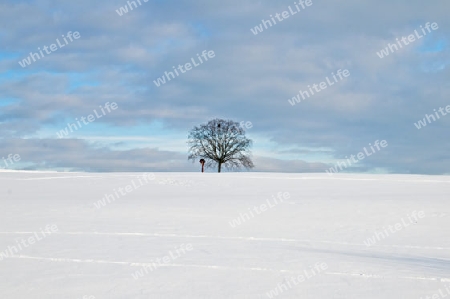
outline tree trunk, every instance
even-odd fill
[[[220,161],[218,164],[218,173],[222,172],[221,171],[221,167],[222,163]]]

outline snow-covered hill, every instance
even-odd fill
[[[290,174],[256,173],[157,173],[145,175],[141,173],[62,173],[0,172],[0,298],[16,299],[187,298],[397,298],[415,298],[450,295],[450,176]]]

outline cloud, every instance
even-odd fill
[[[153,148],[138,148],[130,150],[112,150],[109,148],[90,144],[82,140],[74,139],[8,139],[0,142],[0,146],[5,158],[8,153],[19,154],[21,157],[21,163],[14,165],[16,169],[43,169],[48,170],[52,169],[76,171],[114,172],[135,171],[189,171],[193,169],[188,162],[186,156],[176,152],[160,150]]]
[[[181,171],[197,169],[184,161],[185,153],[180,150],[168,150],[164,142],[138,145],[123,139],[121,152],[108,143],[96,148],[90,140],[52,140],[48,132],[56,132],[76,118],[87,115],[104,102],[117,102],[120,109],[85,128],[86,135],[121,135],[125,129],[132,136],[150,137],[163,131],[177,136],[181,149],[185,141],[178,137],[194,126],[216,116],[253,122],[249,135],[265,136],[254,147],[255,158],[263,165],[256,171],[316,171],[333,161],[358,152],[363,147],[377,139],[386,139],[391,146],[384,152],[365,160],[359,171],[372,171],[380,168],[399,173],[446,173],[450,167],[450,141],[445,139],[450,123],[449,115],[419,131],[412,124],[434,110],[449,104],[450,87],[448,83],[450,55],[448,39],[450,22],[447,13],[450,3],[437,2],[419,3],[404,0],[392,1],[314,1],[311,7],[254,37],[250,30],[272,14],[285,10],[294,2],[235,0],[149,1],[122,16],[117,16],[116,9],[128,3],[121,0],[91,2],[86,0],[64,2],[49,0],[22,1],[8,0],[0,4],[0,35],[2,42],[0,51],[0,135],[6,144],[24,142],[29,148],[13,147],[9,150],[23,151],[29,168],[61,168],[104,171],[147,168]],[[390,42],[412,32],[427,22],[437,22],[440,28],[420,41],[381,59],[375,54]],[[352,76],[293,107],[286,101],[311,84],[318,83],[338,69],[348,69]],[[188,62],[204,50],[215,50],[215,58],[158,88],[152,82],[174,66]],[[24,68],[17,64],[19,60],[62,37],[69,31],[80,31],[81,38]],[[311,153],[301,152],[294,158],[291,148],[307,148]],[[156,122],[163,124],[161,128],[142,131],[142,127],[150,126]],[[267,156],[269,143],[277,145],[272,157]],[[156,156],[152,162],[145,162],[146,156]],[[305,162],[316,158],[321,155],[317,163]],[[42,139],[48,145],[42,151]],[[84,154],[79,154],[77,148],[83,148]],[[47,157],[46,150],[54,155]]]

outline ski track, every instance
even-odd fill
[[[61,176],[57,177],[48,177],[30,178],[20,178],[15,180],[21,180],[25,181],[32,180],[42,180],[59,179],[63,179],[80,178],[106,178],[103,176]]]
[[[107,264],[124,265],[134,267],[142,267],[155,265],[153,263],[131,262],[84,259],[62,258],[34,257],[35,256],[18,255],[9,257],[9,259],[26,259],[55,262],[76,263]],[[304,272],[298,271],[253,267],[235,267],[212,265],[184,264],[177,264],[174,263],[170,264],[162,264],[157,267],[173,267],[196,268],[223,270],[252,271],[277,272],[282,273],[301,274]],[[396,279],[419,280],[446,282],[450,282],[450,278],[436,277],[408,276],[387,276],[372,274],[344,272],[325,272],[322,274],[329,275],[350,276],[355,277],[379,279]]]
[[[136,262],[109,261],[105,260],[82,259],[62,258],[36,257],[32,256],[19,255],[10,257],[8,258],[22,259],[26,259],[43,260],[55,262],[63,262],[86,263],[111,264],[126,265],[136,267],[154,266],[154,263]],[[272,269],[268,268],[252,267],[235,267],[211,265],[185,264],[169,263],[171,264],[161,264],[157,267],[180,267],[203,268],[211,269],[228,270],[235,270],[258,271],[265,271],[287,273],[298,273],[298,271],[284,270]]]
[[[275,238],[247,237],[231,237],[221,236],[199,235],[189,235],[167,234],[158,233],[118,232],[56,232],[51,235],[88,235],[121,236],[133,236],[152,237],[175,238],[203,238],[231,240],[256,241],[277,242],[286,242],[309,243],[319,243],[352,246],[357,246],[369,248],[367,245],[360,243],[339,242],[333,241],[312,240],[304,239]],[[437,247],[405,245],[393,245],[375,244],[370,246],[370,248],[377,247],[397,248],[418,249],[443,250],[450,250],[450,247]],[[0,232],[0,234],[33,234],[36,232]]]

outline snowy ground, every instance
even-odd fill
[[[358,175],[236,173],[156,173],[145,182],[141,174],[26,173],[2,172],[0,176],[0,298],[34,299],[168,298],[333,298],[424,298],[450,290],[450,176]],[[128,191],[103,206],[98,202],[106,193],[111,195],[130,184]],[[41,230],[52,226],[58,232],[42,234]],[[370,238],[375,244],[365,245]],[[273,197],[283,195],[276,202]]]

